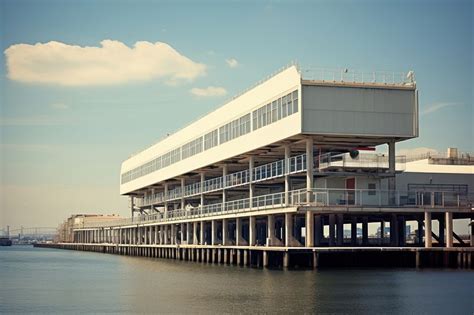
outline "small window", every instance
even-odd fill
[[[374,183],[369,183],[368,186],[368,195],[372,195],[370,196],[376,195],[376,184]]]

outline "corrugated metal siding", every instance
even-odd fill
[[[303,118],[303,133],[351,135],[389,136],[410,137],[416,137],[416,113],[415,90],[369,88],[340,87],[322,86],[312,86],[304,85],[302,90]]]

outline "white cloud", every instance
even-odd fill
[[[218,87],[210,86],[206,88],[194,88],[189,91],[193,94],[193,95],[201,97],[205,97],[222,96],[227,94],[227,92],[225,88],[221,87]]]
[[[436,103],[425,106],[428,107],[419,114],[424,115],[426,115],[432,113],[433,113],[447,107],[455,107],[464,105],[463,103],[449,102],[445,102],[441,103]]]
[[[67,104],[61,103],[53,103],[49,105],[51,106],[50,107],[54,109],[63,110],[69,109],[69,106]]]
[[[230,58],[225,60],[227,64],[230,68],[236,68],[239,64],[237,60],[233,58]]]
[[[161,42],[152,43],[145,41],[136,42],[131,48],[119,41],[109,40],[103,40],[100,47],[70,45],[54,41],[32,45],[26,44],[15,44],[5,50],[8,78],[12,80],[31,83],[54,84],[65,86],[107,85],[120,84],[131,81],[142,81],[156,79],[162,79],[172,85],[182,81],[192,81],[198,77],[206,74],[206,65],[196,62],[181,54],[169,45]]]

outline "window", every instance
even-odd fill
[[[285,118],[286,117],[288,112],[287,109],[287,104],[286,97],[285,95],[282,99],[282,118]]]
[[[258,129],[258,123],[257,125],[258,117],[258,111],[256,110],[254,110],[252,115],[253,119],[252,123],[253,127],[253,131],[254,130]]]
[[[204,150],[207,150],[213,147],[217,146],[218,142],[218,131],[217,129],[208,133],[204,136]]]
[[[293,113],[297,113],[298,111],[298,92],[297,90],[292,93],[293,103]]]

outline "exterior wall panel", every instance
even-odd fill
[[[410,89],[360,88],[356,87],[303,85],[302,91],[303,121],[303,133],[339,135],[394,136],[404,138],[416,137],[416,126],[417,116],[415,90]]]

